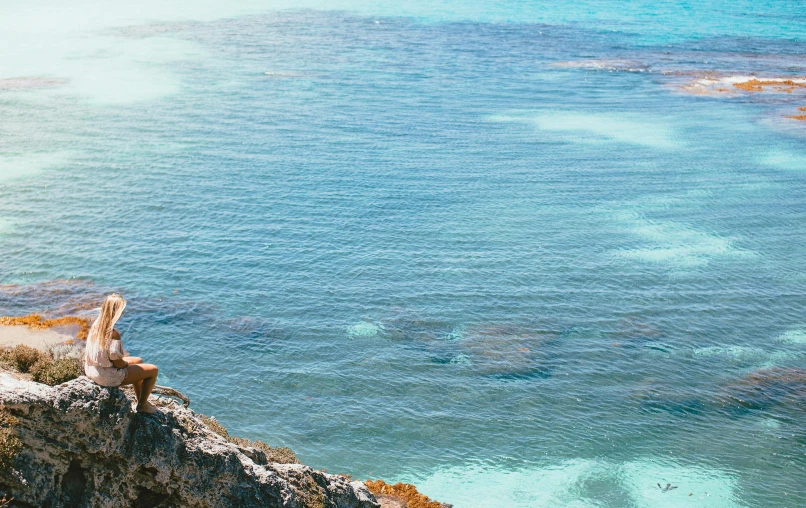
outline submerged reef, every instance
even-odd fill
[[[771,367],[752,371],[740,377],[730,379],[717,386],[677,390],[667,381],[655,378],[647,378],[631,387],[627,395],[627,400],[644,411],[684,415],[703,414],[716,411],[736,416],[758,410],[770,410],[774,408],[777,413],[795,415],[802,414],[806,409],[806,370],[797,368]]]
[[[752,409],[765,409],[775,406],[784,405],[797,408],[806,409],[806,401],[803,396],[806,392],[806,369],[774,367],[755,371],[737,380],[731,381],[723,386],[719,395],[719,399],[724,406],[740,406]]]
[[[30,313],[32,309],[36,309],[38,314],[46,318],[52,318],[64,316],[83,316],[88,315],[97,308],[110,290],[96,286],[92,281],[75,279],[67,280],[56,279],[27,285],[11,284],[0,284],[0,308],[3,314],[23,314]]]
[[[53,387],[17,378],[7,373],[0,373],[0,400],[4,472],[0,476],[0,500],[4,496],[18,506],[82,506],[105,507],[131,506],[335,508],[377,508],[381,506],[363,483],[338,475],[325,473],[300,464],[282,464],[270,461],[262,450],[228,440],[211,428],[201,416],[189,409],[173,404],[163,405],[158,415],[143,415],[132,411],[133,398],[120,389],[100,387],[84,377]]]
[[[511,324],[481,323],[466,326],[447,321],[422,316],[402,310],[396,315],[378,322],[363,321],[348,327],[347,332],[350,337],[358,340],[379,337],[398,342],[431,356],[433,362],[440,364],[462,365],[468,372],[503,380],[516,380],[549,377],[551,355],[546,346],[559,335],[548,323]]]
[[[546,353],[541,349],[552,337],[540,332],[517,327],[494,325],[480,325],[465,331],[458,343],[463,358],[467,358],[477,373],[503,379],[521,379],[547,376]]]

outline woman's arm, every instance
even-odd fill
[[[128,366],[129,365],[125,360],[121,359],[117,359],[115,360],[111,360],[112,364],[117,368],[124,368]]]
[[[126,368],[129,364],[124,359],[120,358],[121,359],[110,359],[114,367],[119,368]],[[111,339],[120,341],[121,337],[119,333],[116,329],[113,329],[112,335]]]

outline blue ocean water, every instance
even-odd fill
[[[416,483],[424,493],[458,508],[564,506],[797,506],[806,502],[806,125],[785,117],[806,105],[806,88],[777,93],[688,93],[696,80],[751,76],[806,76],[806,5],[795,1],[711,2],[376,2],[335,2],[221,2],[98,6],[89,2],[5,2],[0,8],[0,247],[0,314],[88,312],[105,292],[121,291],[131,303],[121,324],[128,349],[161,366],[161,382],[189,394],[197,411],[214,415],[234,434],[293,448],[304,462],[333,472]]]

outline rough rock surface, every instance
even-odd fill
[[[340,508],[379,508],[378,503],[362,482],[350,482],[345,476],[327,474],[303,465],[265,464],[265,456],[257,449],[238,447],[208,429],[193,411],[180,407],[162,407],[162,414],[142,415],[132,411],[132,401],[120,389],[99,387],[84,377],[53,387],[18,379],[0,372],[0,402],[19,420],[14,430],[25,445],[13,469],[0,474],[0,496],[14,497],[13,506],[61,507],[65,506],[118,507],[229,507]]]

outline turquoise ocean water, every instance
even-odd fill
[[[687,2],[602,1],[226,2],[68,2],[11,0],[0,7],[0,314],[89,312],[104,292],[123,291],[131,305],[121,325],[128,348],[161,367],[161,381],[189,394],[197,411],[215,415],[235,434],[293,448],[307,464],[358,477],[413,482],[426,494],[460,508],[527,507],[799,506],[806,503],[806,150],[806,125],[784,117],[806,105],[806,89],[764,94],[691,94],[680,87],[703,77],[806,75],[806,3],[786,0]]]

